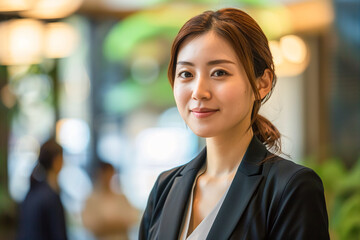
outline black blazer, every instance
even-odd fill
[[[30,190],[21,205],[20,210],[19,224],[17,240],[67,240],[65,216],[64,210],[59,195],[49,186],[47,182],[43,181],[37,183],[30,188]]]
[[[308,168],[301,166],[277,156],[263,163],[261,162],[270,154],[262,143],[254,136],[239,167],[222,205],[206,239],[211,240],[235,239],[248,240],[275,239],[280,240],[322,240],[329,239],[328,226],[328,219],[325,202],[322,181],[315,172]],[[178,239],[183,217],[191,189],[196,175],[206,159],[206,147],[195,159],[184,165],[162,173],[158,178],[150,194],[147,205],[140,226],[139,240],[173,240]]]

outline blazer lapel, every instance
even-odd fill
[[[179,233],[183,218],[186,208],[188,200],[194,180],[198,171],[204,163],[206,158],[206,148],[204,148],[200,154],[193,160],[187,164],[177,177],[175,178],[168,195],[164,204],[163,210],[163,215],[160,222],[159,240],[168,239],[178,239]]]
[[[208,240],[229,239],[239,220],[247,206],[263,177],[261,174],[262,167],[260,164],[262,160],[266,157],[267,151],[264,145],[254,136],[249,146],[239,167],[222,205],[214,222],[206,239]]]

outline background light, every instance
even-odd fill
[[[18,138],[14,146],[14,150],[9,156],[9,187],[10,193],[14,200],[19,202],[23,200],[28,190],[30,185],[29,178],[35,165],[37,162],[38,154],[40,149],[40,145],[39,141],[30,135],[25,135]]]
[[[0,3],[0,12],[10,12],[19,11],[23,11],[27,9],[32,5],[35,0],[1,0]]]
[[[58,142],[62,145],[64,149],[70,153],[74,154],[84,152],[90,140],[90,132],[88,124],[84,121],[79,119],[62,119],[57,122],[56,127],[57,137]]]
[[[28,19],[21,19],[19,20],[13,20],[5,22],[0,24],[0,63],[4,65],[27,64],[32,64],[40,62],[42,56],[43,34],[44,29],[43,25],[40,21]]]
[[[281,41],[270,41],[269,46],[273,56],[273,60],[275,65],[275,69],[277,76],[282,77],[295,76],[301,74],[306,68],[309,62],[310,57],[309,54],[308,49],[305,42],[299,37],[294,35],[286,35],[279,40]]]
[[[174,165],[185,163],[183,162],[187,160],[188,155],[192,145],[196,145],[193,137],[187,129],[166,127],[167,128],[150,128],[146,129],[139,133],[137,137],[136,143],[138,154],[138,158],[143,164],[148,165],[158,166],[165,165],[169,164],[169,159],[171,159],[171,164]]]
[[[46,25],[45,38],[45,46],[44,53],[45,57],[50,58],[61,58],[66,57],[72,54],[77,45],[79,36],[75,29],[70,25],[66,23],[60,22],[50,23]]]
[[[297,63],[301,63],[306,60],[305,59],[307,54],[307,49],[305,43],[300,37],[293,35],[289,35],[282,37],[280,40],[280,47],[285,58],[287,58],[290,62]]]
[[[88,175],[82,168],[75,166],[70,165],[65,165],[58,176],[59,184],[63,192],[62,199],[67,210],[71,212],[75,212],[80,213],[82,209],[83,204],[87,197],[91,194],[92,190],[92,184],[90,179]]]
[[[283,63],[284,60],[283,55],[281,51],[279,42],[277,41],[270,41],[269,44],[270,49],[273,56],[273,60],[275,65],[277,66]]]
[[[32,75],[27,75],[24,77],[14,86],[14,90],[19,99],[20,102],[25,105],[28,105],[35,102],[39,102],[44,100],[48,98],[51,92],[52,87],[52,83],[51,80],[48,75],[44,74],[30,74]]]
[[[108,162],[114,165],[115,166],[121,163],[122,158],[127,149],[127,143],[123,136],[122,136],[118,133],[115,131],[111,132],[109,132],[101,134],[99,138],[97,148],[97,152],[101,160]]]
[[[22,12],[19,13],[25,17],[29,17],[41,19],[50,19],[63,18],[75,12],[81,5],[83,1],[84,0],[38,0],[32,4],[29,10]]]

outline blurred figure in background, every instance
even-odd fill
[[[97,181],[93,192],[88,199],[82,214],[84,226],[89,230],[100,240],[124,240],[128,239],[128,232],[139,220],[139,211],[131,205],[124,194],[120,193],[114,192],[112,185],[112,180],[115,173],[114,167],[110,164],[101,162],[97,174]]]
[[[58,176],[63,164],[63,148],[54,140],[49,140],[41,146],[37,165],[34,169],[31,178],[30,189],[23,202],[20,207],[20,219],[17,240],[66,240],[67,238],[64,210],[59,195]]]

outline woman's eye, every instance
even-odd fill
[[[192,77],[192,74],[190,72],[185,71],[183,72],[182,72],[178,75],[182,78],[188,78]]]
[[[227,75],[227,72],[223,70],[216,70],[213,74],[213,76],[217,77],[221,77],[222,76]]]

